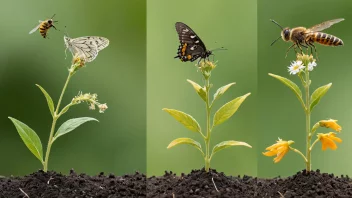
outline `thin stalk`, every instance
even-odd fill
[[[296,149],[292,147],[289,147],[291,150],[297,153],[303,158],[306,163],[307,163],[307,159],[304,155],[303,153]]]
[[[210,122],[210,116],[211,108],[209,102],[209,93],[210,87],[209,76],[206,80],[206,116],[207,123],[206,130],[205,144],[206,148],[205,164],[205,168],[206,172],[209,172],[210,166],[210,137],[211,133]]]
[[[47,149],[46,151],[45,162],[44,160],[43,168],[44,172],[47,172],[48,168],[48,164],[49,156],[51,148],[53,142],[53,138],[55,129],[56,123],[59,117],[58,113],[59,111],[60,105],[67,87],[70,80],[73,74],[73,72],[69,72],[69,74],[66,81],[60,96],[56,109],[54,113],[53,120],[50,132]]]
[[[310,107],[310,91],[309,89],[310,83],[308,67],[308,63],[305,63],[306,68],[305,69],[305,78],[306,76],[305,83],[306,104],[306,144],[306,160],[307,158],[306,165],[306,170],[309,171],[311,170],[311,152],[310,148],[311,144],[311,137],[310,124],[311,126],[310,119],[311,114]]]

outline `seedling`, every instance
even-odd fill
[[[280,161],[284,156],[288,152],[291,150],[299,154],[303,159],[306,165],[306,170],[311,171],[311,152],[316,143],[321,142],[322,144],[322,150],[326,150],[328,148],[334,150],[338,147],[335,142],[342,142],[342,140],[336,136],[336,132],[324,133],[318,133],[316,139],[312,145],[311,140],[316,131],[320,127],[324,127],[329,128],[337,132],[341,132],[341,127],[337,124],[337,120],[330,119],[326,120],[322,120],[318,122],[311,128],[311,113],[314,108],[331,87],[332,83],[319,87],[310,96],[310,86],[312,82],[310,78],[310,72],[312,72],[317,65],[312,55],[302,54],[297,54],[297,60],[292,62],[288,70],[291,75],[297,75],[299,78],[305,91],[305,101],[304,101],[301,90],[295,83],[288,79],[280,76],[269,73],[269,75],[277,79],[291,89],[295,94],[304,110],[306,119],[306,152],[305,156],[301,151],[290,146],[295,142],[291,140],[287,141],[280,139],[273,145],[266,148],[267,152],[263,153],[266,156],[276,156],[273,161],[276,163]]]
[[[102,104],[98,102],[97,98],[97,94],[84,93],[80,92],[74,97],[70,103],[60,110],[60,106],[66,89],[70,80],[74,75],[78,71],[85,66],[85,59],[77,55],[74,56],[72,64],[69,70],[68,69],[69,73],[56,107],[55,108],[54,103],[50,95],[39,85],[35,85],[41,90],[45,97],[52,117],[53,119],[50,132],[45,158],[43,157],[43,153],[42,144],[40,139],[34,130],[22,122],[14,118],[10,117],[9,118],[15,126],[21,138],[27,147],[42,164],[45,172],[48,170],[48,165],[50,152],[52,144],[61,136],[66,134],[72,131],[79,126],[86,122],[91,121],[99,121],[94,118],[87,117],[83,117],[70,119],[65,122],[56,130],[56,124],[59,118],[69,110],[73,106],[85,102],[89,105],[89,109],[95,110],[96,105],[99,109],[100,113],[102,113],[108,108],[106,104]]]
[[[181,144],[187,144],[192,146],[201,152],[205,162],[205,169],[207,173],[210,167],[210,163],[212,158],[214,154],[223,149],[233,146],[246,146],[252,148],[249,144],[243,142],[231,140],[219,143],[213,147],[212,151],[210,151],[210,142],[211,134],[215,126],[217,126],[221,124],[230,118],[238,109],[242,103],[251,93],[248,93],[244,95],[234,99],[224,105],[218,110],[216,112],[213,117],[213,119],[211,122],[211,112],[214,102],[218,99],[235,83],[231,83],[222,87],[218,89],[214,95],[213,100],[210,100],[210,90],[212,86],[210,83],[211,71],[216,67],[215,63],[205,60],[200,62],[198,66],[203,76],[206,84],[202,87],[198,84],[190,80],[187,80],[193,87],[205,104],[206,108],[206,118],[207,122],[205,134],[196,120],[190,115],[178,110],[164,108],[163,110],[167,112],[188,129],[192,131],[200,134],[204,141],[205,145],[205,152],[202,148],[200,143],[190,138],[178,138],[174,140],[168,145],[168,149]]]

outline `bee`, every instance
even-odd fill
[[[334,24],[339,23],[345,19],[341,18],[339,19],[329,20],[309,28],[301,27],[292,28],[292,29],[288,28],[284,28],[275,21],[271,20],[274,23],[281,28],[282,32],[280,37],[273,41],[271,45],[273,45],[278,39],[282,38],[285,42],[291,41],[293,44],[288,48],[286,53],[286,57],[291,48],[295,48],[294,49],[297,54],[296,48],[298,47],[302,54],[302,47],[311,49],[311,53],[313,53],[313,47],[317,56],[317,51],[314,42],[320,43],[320,44],[328,46],[336,46],[343,45],[343,41],[339,38],[330,34],[325,33],[321,32],[321,31],[326,29],[330,27]]]
[[[39,29],[39,31],[43,38],[46,38],[47,37],[47,33],[50,28],[52,27],[57,30],[55,26],[54,27],[54,22],[58,22],[59,21],[54,21],[53,18],[55,15],[55,13],[51,18],[44,21],[39,20],[39,25],[38,25],[28,33],[31,34],[35,32],[35,31]]]

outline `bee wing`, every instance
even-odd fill
[[[41,23],[39,24],[33,29],[28,33],[31,34],[35,32],[37,29],[38,31],[39,26],[40,28]]]
[[[335,19],[327,21],[324,22],[314,26],[310,28],[309,27],[309,31],[314,32],[321,31],[330,27],[334,24],[338,23],[344,20],[343,18],[338,18],[340,19]]]

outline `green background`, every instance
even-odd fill
[[[66,79],[71,60],[71,53],[67,50],[67,58],[65,59],[63,35],[66,27],[70,37],[91,36],[102,36],[110,39],[110,45],[99,53],[98,57],[75,75],[71,81],[64,97],[63,104],[67,104],[79,91],[97,93],[101,102],[106,103],[109,107],[103,115],[96,111],[88,110],[88,105],[82,104],[74,107],[59,120],[58,126],[69,118],[88,116],[97,118],[100,122],[89,122],[67,135],[60,138],[53,145],[49,163],[50,170],[66,173],[72,168],[79,172],[84,172],[90,174],[96,174],[102,171],[121,175],[125,173],[132,173],[137,170],[146,172],[146,141],[145,121],[146,109],[146,75],[145,60],[146,38],[146,2],[142,0],[116,1],[111,0],[107,1],[82,0],[74,1],[53,1],[49,0],[33,1],[22,0],[18,1],[7,0],[1,2],[0,13],[0,22],[1,26],[0,37],[0,86],[1,94],[0,129],[0,175],[22,175],[31,173],[41,168],[41,164],[30,152],[23,143],[11,122],[7,117],[11,116],[25,123],[35,130],[41,139],[44,149],[47,144],[51,122],[51,117],[44,96],[34,84],[41,84],[56,102]],[[49,30],[49,39],[43,39],[37,31],[29,36],[28,32],[38,24],[38,20],[44,20],[56,13],[55,20],[59,21],[57,27],[61,31]]]
[[[218,66],[212,73],[211,83],[215,86],[211,90],[211,96],[215,93],[216,89],[231,82],[236,82],[236,85],[232,87],[216,102],[212,113],[229,101],[248,92],[253,93],[244,102],[235,115],[221,125],[214,128],[211,140],[211,146],[226,140],[233,140],[244,141],[252,145],[252,149],[245,147],[228,148],[216,154],[212,160],[211,167],[223,172],[234,175],[239,174],[256,175],[257,171],[257,137],[256,125],[252,124],[256,117],[256,50],[256,1],[234,1],[230,0],[224,1],[199,0],[195,1],[184,0],[178,1],[148,0],[147,9],[147,124],[147,175],[162,175],[166,169],[178,173],[188,173],[193,169],[201,169],[204,165],[204,161],[199,151],[187,145],[181,145],[168,150],[167,145],[173,140],[180,137],[189,137],[201,142],[204,148],[204,142],[200,135],[188,130],[161,108],[171,108],[186,112],[191,115],[200,123],[201,127],[205,130],[205,106],[203,102],[186,79],[190,79],[204,86],[204,82],[194,63],[184,63],[177,59],[172,59],[176,54],[179,43],[178,36],[175,30],[175,22],[183,22],[190,26],[198,35],[209,49],[224,47],[228,49],[227,51],[215,51],[215,58],[218,62]]]
[[[302,26],[308,28],[324,21],[339,18],[345,18],[345,20],[323,31],[341,38],[345,45],[341,47],[328,47],[316,44],[319,57],[318,65],[310,75],[312,81],[311,90],[332,82],[332,87],[313,110],[311,121],[313,126],[319,120],[330,118],[337,119],[342,127],[342,133],[337,135],[344,140],[336,151],[328,150],[324,152],[321,149],[321,143],[317,144],[312,153],[312,169],[319,169],[323,172],[338,174],[352,174],[350,155],[352,135],[349,131],[352,126],[351,119],[352,110],[351,105],[351,90],[350,83],[352,70],[351,63],[351,35],[350,28],[352,24],[351,1],[343,0],[332,1],[320,0],[307,1],[303,0],[285,2],[278,0],[258,1],[258,108],[258,130],[257,134],[258,142],[258,177],[289,176],[305,168],[302,158],[297,153],[289,152],[279,164],[273,164],[272,159],[261,154],[266,147],[274,143],[278,137],[287,140],[293,140],[297,143],[291,145],[305,153],[305,115],[301,106],[293,92],[277,80],[267,75],[272,73],[286,77],[301,85],[297,76],[290,76],[287,69],[291,61],[295,60],[295,55],[292,50],[285,59],[286,50],[292,44],[279,40],[275,45],[270,46],[271,42],[280,35],[280,29],[268,19],[273,19],[285,27],[295,27]],[[320,128],[317,132],[322,134],[333,130]]]

